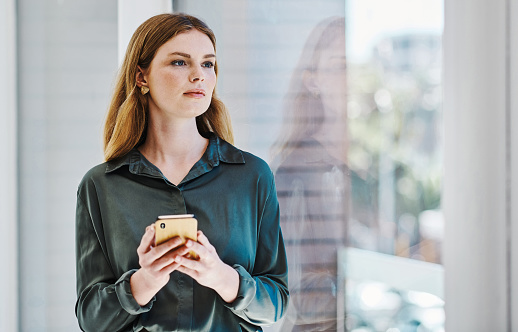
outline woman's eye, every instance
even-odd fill
[[[206,62],[201,65],[206,68],[210,68],[214,67],[214,63],[209,61]]]
[[[173,60],[171,64],[175,66],[181,66],[185,65],[185,61],[183,60]]]

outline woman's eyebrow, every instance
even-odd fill
[[[187,54],[188,53],[178,52],[173,52],[168,55],[178,55],[187,58],[191,58],[191,55]],[[207,54],[202,57],[204,58],[214,58],[217,56],[214,54]]]

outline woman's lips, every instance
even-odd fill
[[[184,96],[185,95],[189,97],[196,98],[203,98],[205,95],[205,90],[201,89],[194,89],[184,92]]]

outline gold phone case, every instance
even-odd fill
[[[174,237],[179,236],[185,244],[187,238],[197,242],[197,221],[191,213],[186,215],[169,215],[159,216],[155,224],[155,245],[158,245]],[[189,254],[191,258],[198,259],[198,257],[192,250]]]

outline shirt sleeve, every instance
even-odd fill
[[[280,213],[275,187],[272,176],[267,198],[263,208],[259,226],[259,239],[253,271],[249,273],[245,268],[239,265],[233,265],[234,269],[238,272],[240,281],[238,295],[234,302],[224,304],[239,317],[255,325],[270,325],[282,318],[286,311],[289,298],[287,279],[287,262],[283,239],[279,223]]]
[[[102,234],[94,226],[92,215],[98,215],[92,212],[97,203],[88,201],[85,203],[78,192],[76,214],[76,256],[77,300],[75,309],[79,324],[83,331],[122,331],[128,329],[132,322],[137,319],[139,314],[150,310],[154,299],[143,308],[138,304],[131,293],[130,282],[131,275],[137,270],[131,270],[118,277],[114,274],[100,240]]]

